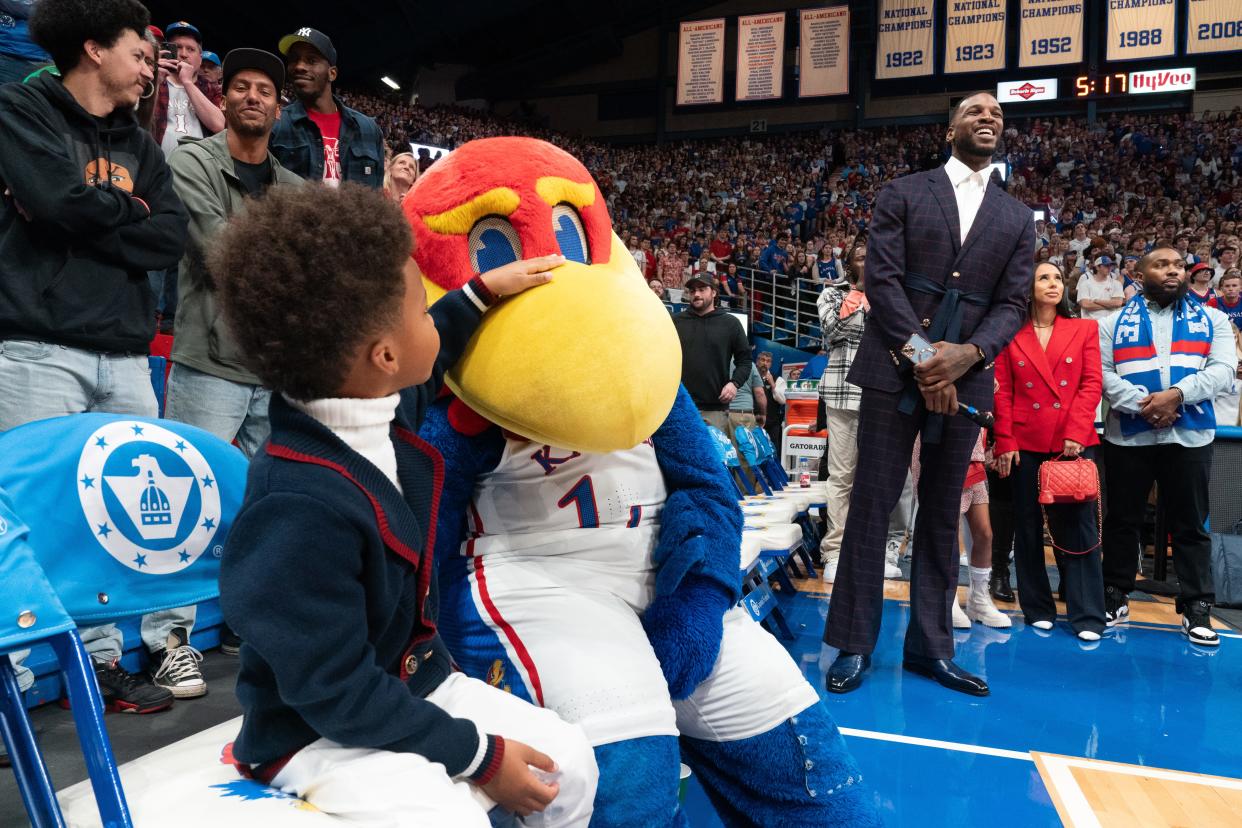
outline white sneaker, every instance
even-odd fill
[[[897,563],[900,553],[900,543],[895,541],[889,541],[886,546],[884,579],[898,579],[902,577],[902,572]]]
[[[955,598],[952,603],[952,624],[954,629],[969,629],[971,626],[971,621],[959,605]]]
[[[825,565],[823,573],[823,580],[827,583],[834,583],[839,563],[833,562]]]
[[[1053,622],[1048,620],[1041,620],[1033,622],[1032,626],[1039,630],[1047,631],[1053,629]]]
[[[1012,627],[1012,622],[1010,617],[999,611],[993,603],[987,589],[988,584],[984,583],[982,589],[976,589],[973,584],[969,592],[965,614],[968,618],[981,623],[989,627],[1003,629]]]
[[[1101,637],[1100,634],[1093,631],[1083,630],[1077,633],[1079,639],[1090,642],[1099,641]]]

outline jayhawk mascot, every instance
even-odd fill
[[[687,825],[678,805],[679,755],[692,767],[727,825],[878,825],[873,800],[826,709],[787,652],[739,607],[742,517],[732,485],[680,380],[680,344],[667,311],[650,290],[611,224],[601,193],[583,164],[555,146],[532,138],[504,137],[468,142],[429,168],[403,202],[430,302],[477,274],[523,258],[560,253],[566,258],[550,283],[511,298],[489,312],[446,382],[451,392],[432,409],[422,433],[445,458],[435,549],[441,585],[440,630],[461,669],[580,724],[594,745],[601,774],[593,824],[607,826]]]

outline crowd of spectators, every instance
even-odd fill
[[[617,233],[626,243],[648,281],[660,281],[664,297],[703,270],[716,275],[722,305],[760,309],[767,301],[797,309],[786,331],[818,329],[814,301],[822,285],[844,279],[842,256],[868,228],[878,188],[896,177],[943,164],[945,147],[942,125],[808,131],[669,142],[661,145],[615,146],[550,131],[526,120],[498,118],[467,107],[419,107],[396,99],[344,93],[347,103],[376,117],[391,152],[406,152],[411,142],[451,150],[465,141],[500,134],[527,134],[554,142],[581,159],[594,175],[608,203]],[[1113,113],[1093,123],[1077,117],[1011,119],[996,160],[1007,164],[1007,191],[1040,212],[1037,257],[1065,268],[1070,299],[1077,303],[1080,278],[1098,275],[1100,284],[1086,288],[1084,315],[1097,316],[1115,309],[1117,299],[1133,294],[1134,263],[1159,240],[1174,244],[1191,264],[1209,264],[1212,278],[1199,292],[1214,290],[1222,275],[1238,266],[1239,223],[1242,219],[1242,108],[1227,112]],[[436,155],[424,149],[417,158],[421,170],[434,163]],[[806,299],[790,302],[795,285]]]
[[[896,177],[944,163],[943,125],[793,132],[621,146],[555,133],[524,118],[502,118],[464,107],[419,107],[393,98],[334,91],[336,53],[327,35],[305,28],[281,42],[273,69],[251,54],[246,68],[265,75],[272,95],[251,89],[223,95],[219,76],[230,62],[203,50],[203,34],[184,20],[148,32],[143,15],[123,3],[132,19],[99,23],[122,31],[138,62],[120,65],[85,60],[73,21],[45,16],[42,31],[51,56],[29,42],[23,52],[11,32],[0,38],[0,78],[16,81],[53,59],[68,77],[59,82],[38,77],[0,102],[9,125],[0,136],[11,162],[3,165],[9,244],[21,246],[25,231],[48,239],[52,229],[100,233],[104,246],[125,240],[123,261],[79,259],[83,285],[94,297],[108,278],[129,303],[122,321],[92,317],[72,335],[48,326],[34,303],[0,320],[0,354],[57,347],[86,361],[111,352],[136,353],[160,327],[178,333],[169,403],[171,415],[208,428],[254,452],[267,432],[266,396],[256,380],[229,368],[220,332],[177,309],[178,285],[190,311],[197,295],[204,319],[212,319],[212,288],[202,269],[212,236],[244,199],[279,180],[359,181],[401,199],[441,150],[411,151],[411,142],[450,151],[468,140],[497,135],[528,134],[554,142],[584,162],[602,191],[617,231],[653,290],[663,298],[711,283],[718,304],[757,312],[799,283],[808,301],[794,305],[793,330],[818,330],[815,300],[824,284],[845,284],[845,255],[866,235],[878,189]],[[1008,123],[998,160],[1006,163],[1008,192],[1037,211],[1037,262],[1053,262],[1065,273],[1066,294],[1087,318],[1111,314],[1141,287],[1130,277],[1140,256],[1158,245],[1173,245],[1191,266],[1193,295],[1220,308],[1242,328],[1242,280],[1237,279],[1242,197],[1242,108],[1228,112],[1111,114],[1092,124],[1081,118],[1029,118]],[[18,111],[24,106],[40,112],[85,107],[98,119],[113,119],[133,144],[132,170],[109,158],[64,157],[64,181],[79,179],[84,159],[91,190],[114,225],[99,231],[100,219],[76,216],[43,181],[28,181],[17,171],[38,140],[60,147],[60,134],[40,137]],[[117,633],[101,628],[97,660],[112,693],[154,710],[206,690],[190,640],[193,612],[147,626],[158,694],[119,671]],[[245,393],[224,417],[203,417],[188,382],[198,374],[215,377],[211,398],[221,399],[220,382]],[[43,411],[10,385],[10,409],[0,429],[15,427],[33,417],[102,409],[87,397],[58,411]],[[218,192],[194,176],[210,162],[239,170]],[[150,157],[124,121],[134,109],[154,140]],[[772,381],[737,362],[733,369],[752,390]],[[149,414],[156,408],[149,388],[124,413]],[[150,284],[135,285],[128,272],[149,272]],[[86,294],[63,299],[74,307],[90,302]],[[286,93],[280,119],[275,118],[280,88]],[[142,361],[130,366],[145,384]],[[118,305],[96,302],[89,313]],[[141,17],[144,37],[130,24]]]

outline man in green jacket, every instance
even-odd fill
[[[248,196],[258,196],[271,185],[302,185],[301,178],[284,169],[268,149],[268,139],[279,112],[279,91],[284,81],[283,63],[275,54],[255,49],[235,49],[226,56],[223,66],[225,130],[206,139],[184,140],[169,158],[176,190],[190,215],[188,247],[180,267],[179,288],[181,297],[166,410],[167,417],[201,427],[227,441],[235,440],[246,456],[253,456],[269,434],[268,405],[270,394],[243,364],[242,356],[220,312],[216,288],[206,261],[216,236]]]

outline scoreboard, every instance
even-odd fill
[[[1135,95],[1194,92],[1196,82],[1196,70],[1193,66],[1169,69],[1156,69],[1126,72],[1107,72],[1080,74],[1064,77],[1009,81],[997,83],[996,98],[1001,103],[1017,103],[1046,100],[1059,100],[1119,98]]]

